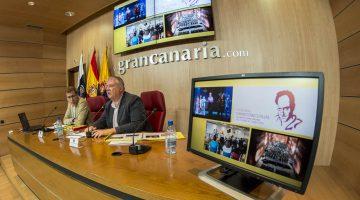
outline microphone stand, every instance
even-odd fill
[[[86,137],[88,138],[92,138],[92,131],[89,131],[89,123],[87,123]],[[98,115],[100,111],[104,109],[105,105],[105,103],[96,113],[94,116],[94,118]],[[92,123],[93,125],[93,122]]]
[[[45,123],[46,121],[49,117],[57,108],[57,106],[55,106],[43,121],[42,124],[42,129],[44,132],[48,132],[52,130],[47,128],[44,126],[46,126]]]
[[[143,154],[150,150],[151,148],[151,146],[140,144],[135,144],[135,139],[134,141],[135,134],[144,124],[150,117],[151,116],[157,111],[157,108],[154,108],[151,113],[147,116],[145,120],[140,123],[138,127],[137,127],[133,133],[132,138],[132,143],[129,147],[129,153],[133,155]]]

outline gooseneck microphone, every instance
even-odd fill
[[[129,147],[129,153],[133,155],[143,154],[150,150],[151,148],[151,146],[140,144],[135,144],[135,138],[134,140],[135,134],[144,124],[157,110],[157,108],[153,108],[153,109],[149,115],[147,116],[145,120],[144,120],[138,125],[133,133],[132,138],[132,143]]]
[[[47,128],[46,127],[45,123],[46,121],[50,116],[57,108],[57,106],[55,106],[49,113],[43,121],[41,125],[42,126],[42,130],[45,132],[48,132],[52,130]]]
[[[86,125],[87,125],[86,137],[89,138],[93,137],[92,136],[92,131],[89,131],[89,125],[91,124],[87,123]],[[99,113],[99,112],[103,110],[105,106],[105,104],[101,106],[101,107],[96,113],[93,117],[93,120]],[[93,123],[94,122],[90,123],[93,124]]]

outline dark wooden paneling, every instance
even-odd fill
[[[0,109],[5,107],[22,105],[29,104],[45,102],[54,101],[66,100],[65,97],[65,87],[58,87],[54,88],[44,88],[26,89],[16,90],[0,91],[0,103],[1,101]]]
[[[66,47],[66,35],[61,35],[56,33],[48,32],[43,32],[43,43],[49,45],[64,47]]]
[[[358,32],[358,33],[340,43],[339,44],[339,57],[340,67],[344,67],[358,65],[360,64],[360,32]]]
[[[66,57],[66,48],[64,47],[52,46],[48,45],[44,45],[43,48],[43,58],[61,59],[65,59]]]
[[[65,60],[43,59],[39,58],[18,58],[0,57],[0,73],[15,73],[36,72],[43,72],[60,73],[64,73],[66,72],[65,68],[66,62]]]
[[[333,16],[335,16],[344,9],[347,7],[345,6],[347,6],[355,0],[330,0],[330,4],[332,9]]]
[[[58,108],[54,114],[64,114],[67,103],[64,96],[64,92],[66,84],[66,57],[65,53],[66,41],[66,36],[38,29],[18,28],[0,26],[0,119],[5,121],[5,125],[0,126],[1,133],[0,142],[0,155],[4,155],[3,149],[8,149],[5,144],[6,138],[2,136],[8,132],[3,130],[5,130],[19,125],[18,113],[25,112],[30,120],[45,117],[56,105]]]
[[[359,96],[360,98],[360,86],[359,88],[360,80],[360,66],[356,67],[345,68],[340,70],[340,78],[341,85],[340,93],[341,91],[341,96]]]
[[[0,56],[3,57],[27,57],[38,58],[42,58],[43,49],[41,44],[30,43],[12,42],[0,41]]]
[[[338,42],[346,38],[359,31],[360,31],[360,1],[358,0],[357,0],[348,7],[334,19],[337,35]]]
[[[66,78],[65,74],[49,73],[18,73],[16,74],[0,74],[0,90],[6,90],[17,89],[30,88],[45,87],[66,86]]]
[[[360,98],[350,97],[342,97],[340,98],[339,117],[339,122],[345,124],[354,128],[360,129]]]
[[[5,120],[5,125],[8,124],[15,123],[19,122],[18,113],[25,112],[27,117],[29,120],[34,119],[41,118],[46,116],[54,109],[55,105],[58,108],[54,111],[53,115],[59,115],[64,114],[67,106],[67,102],[65,101],[55,101],[57,102],[52,102],[44,103],[19,106],[8,108],[2,108],[0,114],[0,119],[1,119]]]
[[[48,45],[44,45],[36,43],[11,42],[7,41],[0,41],[0,56],[3,57],[15,57],[36,58],[62,59],[65,60],[66,55],[66,51],[65,47],[61,47]]]
[[[43,34],[41,30],[26,28],[17,28],[5,26],[0,26],[0,40],[11,41],[18,41],[27,42],[38,43],[42,43],[43,38]]]
[[[348,185],[344,186],[350,190],[352,189],[359,192],[360,190],[360,161],[359,157],[360,147],[360,131],[343,125],[338,123],[338,128],[334,150],[331,166],[338,173],[336,177],[347,181],[343,182]]]

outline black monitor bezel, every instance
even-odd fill
[[[311,174],[313,167],[316,155],[320,134],[322,119],[323,108],[324,88],[324,76],[322,72],[277,72],[275,73],[260,73],[238,74],[215,76],[196,78],[192,78],[191,90],[190,105],[189,120],[188,135],[187,146],[187,150],[199,156],[206,158],[215,162],[244,174],[249,175],[254,177],[271,183],[278,186],[295,192],[300,194],[304,194],[306,190]],[[240,167],[227,162],[208,155],[195,150],[191,148],[192,129],[193,113],[193,109],[194,103],[193,99],[195,86],[195,82],[206,81],[226,80],[233,79],[250,79],[253,78],[318,78],[318,97],[316,117],[312,149],[311,148],[310,158],[305,175],[304,179],[300,188],[294,186],[271,178]]]

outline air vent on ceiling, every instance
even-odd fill
[[[30,24],[25,25],[29,28],[38,29],[43,29],[43,27],[38,25]]]

